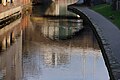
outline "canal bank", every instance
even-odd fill
[[[119,29],[113,24],[105,18],[99,14],[86,7],[81,7],[77,5],[78,6],[74,5],[69,5],[68,8],[68,10],[73,12],[81,16],[81,18],[83,18],[85,23],[83,24],[90,24],[96,36],[98,41],[104,57],[106,65],[107,65],[109,73],[111,79],[109,80],[119,80],[120,78],[120,60],[119,56],[120,50],[119,48],[120,44],[119,38],[120,40],[120,34],[119,36],[120,32]]]

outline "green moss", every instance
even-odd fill
[[[117,26],[120,28],[120,11],[116,11],[112,10],[111,6],[106,4],[100,4],[102,5],[98,5],[91,8],[92,9],[97,12],[106,17],[107,18]]]

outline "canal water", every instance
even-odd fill
[[[23,79],[26,80],[109,80],[108,72],[103,59],[101,51],[94,35],[89,25],[83,26],[83,20],[78,17],[80,16],[77,15],[67,11],[67,5],[75,2],[68,2],[69,0],[58,0],[55,2],[51,3],[51,5],[47,5],[50,7],[45,10],[44,15],[43,12],[36,11],[36,6],[34,7],[33,8],[33,13],[31,16],[31,20],[30,24],[32,24],[22,33],[25,35],[23,50]],[[39,5],[39,10],[42,11],[43,5],[41,5],[40,7]],[[35,11],[37,12],[35,14],[34,11]]]
[[[19,19],[19,22],[15,22],[12,24],[17,24],[16,29],[15,27],[12,31],[20,29],[20,31],[15,32],[16,37],[15,37],[14,41],[11,46],[9,46],[6,50],[1,52],[0,57],[0,80],[22,80],[34,80],[109,80],[109,75],[100,49],[97,41],[89,25],[83,25],[83,20],[79,18],[81,17],[77,15],[68,11],[67,10],[67,5],[74,3],[74,0],[56,0],[56,1],[46,5],[47,4],[42,4],[38,6],[33,6],[33,9],[31,14],[26,13],[23,17]],[[1,35],[6,37],[6,34]]]

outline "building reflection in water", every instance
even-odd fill
[[[1,43],[0,50],[1,50],[0,55],[0,79],[7,80],[21,80],[21,77],[23,78],[22,80],[74,80],[109,80],[108,72],[103,59],[101,51],[92,31],[89,26],[84,26],[84,29],[82,24],[82,20],[76,19],[52,19],[44,17],[35,17],[25,16],[21,19],[19,19],[14,22],[10,24],[9,28],[0,31],[0,45]],[[59,4],[53,3],[55,5],[60,9],[55,9],[59,11],[54,11],[54,9],[48,9],[47,10],[46,14],[50,15],[53,14],[55,15],[54,12],[58,15],[63,15],[60,10],[64,11],[61,5],[63,4]],[[56,0],[56,2],[62,1],[65,6],[68,0]],[[68,39],[69,35],[72,38]],[[66,40],[61,40],[61,39],[65,39]],[[67,9],[66,7],[65,10]]]
[[[72,16],[73,17],[77,15],[73,13],[68,11],[67,9],[67,5],[77,2],[77,0],[54,0],[52,3],[48,4],[43,4],[38,6],[37,4],[37,6],[33,6],[33,10],[32,8],[33,12],[33,14],[31,15],[38,16],[44,16],[42,15],[49,16]]]
[[[78,26],[76,25],[81,25],[81,23],[75,23],[67,20],[60,21],[55,19],[56,20],[54,20],[47,18],[37,17],[32,17],[31,19],[32,23],[31,24],[27,29],[22,32],[24,32],[23,35],[27,37],[24,38],[23,55],[23,74],[24,72],[23,80],[59,80],[57,79],[64,80],[109,80],[109,77],[108,72],[103,59],[101,51],[92,31],[89,27],[89,26],[84,27],[84,29],[79,31],[78,34],[74,35],[73,36],[71,39],[59,40],[61,39],[53,40],[54,37],[53,36],[57,34],[57,35],[61,35],[58,33],[60,33],[59,29],[61,26],[65,26],[69,24],[73,26],[71,27],[75,27],[73,25]],[[49,36],[48,34],[49,31]]]
[[[68,57],[69,53],[64,50],[63,47],[59,47],[54,45],[55,46],[44,46],[43,44],[43,52],[44,52],[43,56],[44,54],[43,59],[44,65],[46,65],[48,67],[57,67],[63,65],[63,66],[69,63],[70,57],[69,55]],[[57,47],[59,48],[54,48]],[[51,47],[51,48],[50,49],[50,47]],[[62,51],[59,51],[60,50]]]
[[[67,11],[67,5],[73,4],[74,3],[78,1],[76,0],[72,0],[74,1],[68,0],[55,0],[46,11],[45,15],[59,16],[69,16],[67,15],[71,16],[69,15],[73,16],[77,15],[73,13]]]
[[[23,36],[23,30],[27,28],[29,23],[30,17],[30,16],[23,15],[23,16],[16,20],[12,22],[8,25],[7,25],[0,29],[0,80],[22,80],[22,74],[23,76],[22,72],[23,74],[22,69],[22,47],[24,46],[23,44],[24,40],[23,40],[25,36]]]
[[[44,35],[44,36],[48,37],[52,39],[66,39],[70,38],[76,34],[74,33],[81,31],[79,30],[83,29],[83,26],[81,22],[83,21],[79,19],[74,19],[70,20],[66,19],[62,20],[64,19],[56,20],[49,19],[44,21],[44,25],[43,26],[45,27],[42,27],[41,31]]]
[[[24,45],[23,46],[23,80],[109,80],[109,77],[108,72],[103,59],[101,51],[94,35],[92,31],[89,26],[90,25],[87,25],[83,27],[82,20],[76,18],[77,15],[67,12],[67,7],[64,7],[70,3],[67,1],[69,1],[73,3],[75,1],[68,0],[55,0],[50,6],[50,7],[45,10],[40,10],[44,8],[40,7],[38,12],[41,11],[45,11],[45,15],[42,17],[40,17],[42,13],[38,15],[40,15],[39,18],[36,12],[37,12],[36,8],[30,19],[32,20],[28,23],[30,24],[23,32],[23,36],[24,36],[23,40]]]
[[[22,76],[22,30],[20,22],[21,24],[21,18],[13,22],[8,25],[7,25],[0,29],[0,47],[1,45],[0,50],[0,80],[21,80]]]

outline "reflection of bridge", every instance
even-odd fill
[[[32,3],[35,4],[47,3],[54,1],[52,0],[32,0]]]
[[[44,4],[54,1],[52,2],[56,1],[61,3],[61,4],[65,2],[66,0],[32,0],[33,3],[37,4],[42,3],[46,3]],[[67,0],[68,3],[69,2],[74,2],[74,3],[79,0]],[[80,1],[81,1],[82,0],[80,0]],[[71,3],[71,4],[72,4],[73,3]]]
[[[48,22],[50,20],[45,18],[44,19],[40,17],[37,18],[33,17],[32,16],[32,21],[34,24],[32,25],[36,26],[40,25],[38,26],[44,26],[42,27],[37,27],[37,30],[33,31],[31,29],[29,33],[26,33],[26,36],[29,36],[29,39],[33,39],[31,41],[33,40],[33,42],[40,42],[40,41],[45,44],[52,44],[50,45],[55,44],[57,44],[57,42],[54,42],[54,43],[50,40],[48,39],[45,38],[48,37],[46,38],[50,37],[50,39],[51,39],[52,34],[54,37],[54,33],[55,33],[59,35],[57,32],[58,29],[55,29],[58,27],[55,27],[60,25],[61,24],[62,26],[62,23],[65,25],[67,26],[68,23],[64,24],[66,23],[63,23],[63,22],[59,24],[56,20],[56,23],[55,24]],[[87,29],[87,27],[83,30],[85,31],[81,31],[80,37],[76,38],[79,39],[75,41],[72,45],[73,46],[76,48],[79,47],[84,48],[82,47],[86,48],[90,48],[94,47],[94,49],[98,50],[99,48],[98,44],[97,46],[97,41],[96,41],[94,36],[89,36],[94,34],[91,32],[91,29]],[[66,45],[69,45],[69,42],[66,41],[65,43],[59,42],[59,46],[63,46],[61,47],[65,46],[63,47],[69,47]],[[84,43],[87,43],[87,45],[82,44]],[[73,39],[75,38],[71,39],[73,41],[76,39]],[[46,24],[50,24],[49,26]],[[31,34],[31,36],[28,35]],[[78,26],[77,24],[76,26]],[[41,33],[41,37],[40,35]]]

